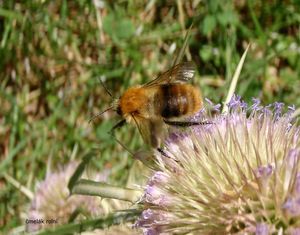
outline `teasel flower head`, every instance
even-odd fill
[[[225,115],[220,112],[220,105],[214,105],[209,100],[206,109],[200,112],[196,119],[202,118],[206,120],[207,124],[197,126],[186,131],[171,135],[167,141],[163,150],[164,154],[157,153],[156,158],[158,165],[158,169],[148,181],[142,201],[144,209],[135,226],[142,228],[145,234],[274,234],[300,234],[300,128],[290,119],[295,107],[288,107],[287,112],[283,113],[284,107],[282,103],[275,103],[271,105],[263,106],[258,99],[253,99],[253,104],[250,106],[235,95],[228,105],[228,111]],[[205,110],[214,110],[214,115]]]
[[[78,195],[70,195],[68,185],[69,180],[78,165],[78,162],[71,162],[64,166],[60,166],[56,172],[49,173],[43,181],[38,184],[34,197],[31,203],[27,217],[28,221],[26,224],[26,228],[27,232],[34,232],[44,228],[58,226],[63,224],[67,224],[71,217],[77,214],[76,220],[80,220],[85,218],[92,217],[102,216],[110,212],[114,209],[122,207],[120,201],[112,199],[101,199],[98,197]],[[93,180],[104,181],[107,179],[109,172],[105,171],[100,174],[95,174]],[[85,178],[88,176],[84,175],[81,177]]]

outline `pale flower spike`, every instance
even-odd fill
[[[82,211],[78,215],[75,221],[81,221],[87,218],[94,218],[104,216],[112,211],[116,209],[123,209],[127,207],[128,203],[124,204],[118,200],[112,199],[102,199],[98,197],[81,195],[70,195],[68,187],[68,183],[78,165],[78,162],[71,162],[66,165],[60,167],[56,172],[52,172],[47,175],[46,179],[39,183],[32,201],[27,215],[26,230],[30,234],[38,231],[42,229],[47,229],[56,227],[68,223],[73,214],[77,211]],[[104,171],[100,174],[95,174],[93,179],[99,181],[106,181],[110,171]],[[83,178],[87,177],[84,173]]]
[[[172,134],[166,142],[164,151],[169,158],[157,153],[158,170],[149,180],[142,200],[144,211],[134,226],[142,228],[145,234],[153,235],[158,234],[255,234],[259,235],[274,234],[300,234],[300,128],[293,123],[292,116],[293,106],[286,107],[281,103],[277,102],[271,105],[263,106],[259,99],[254,98],[251,105],[246,104],[239,96],[234,95],[228,104],[228,110],[227,114],[222,114],[219,107],[206,99],[206,109],[203,109],[197,117],[209,121],[209,125],[201,125],[188,129],[185,133]],[[207,110],[214,110],[213,115]]]

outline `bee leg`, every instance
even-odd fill
[[[111,134],[113,134],[114,130],[120,128],[125,124],[126,124],[126,120],[124,119],[118,122],[118,123],[114,125],[108,133]]]
[[[165,157],[171,158],[162,150],[164,149],[158,148],[157,147],[157,151],[162,155]]]
[[[157,150],[160,154],[161,152],[161,155],[165,157],[173,160],[177,162],[180,162],[177,160],[172,158],[165,153],[163,149],[159,148],[157,148]]]
[[[181,121],[183,122],[179,121],[172,121],[164,120],[164,122],[168,125],[173,126],[186,127],[198,125],[203,125],[214,124],[211,122],[205,122],[207,121],[201,122],[193,122],[185,121],[187,122]]]
[[[129,153],[133,156],[136,155],[128,148],[117,138],[116,137],[113,132],[109,132],[109,133],[114,140],[122,147]]]

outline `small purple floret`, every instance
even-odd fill
[[[148,229],[144,229],[143,232],[144,235],[159,235],[160,233],[160,231],[156,228],[146,228]]]
[[[267,224],[263,223],[260,223],[256,225],[256,230],[255,234],[258,235],[268,235],[269,233],[269,229]]]
[[[275,119],[279,118],[281,116],[284,105],[284,103],[280,102],[275,102],[274,105],[274,115]]]
[[[258,111],[262,109],[262,106],[260,105],[261,103],[260,99],[256,98],[252,98],[253,105],[252,103],[251,109],[254,111]]]
[[[289,234],[292,235],[300,235],[300,228],[293,228],[292,230],[291,228]]]
[[[220,112],[221,104],[214,104],[210,99],[206,98],[205,97],[205,101],[211,106],[213,111]]]
[[[151,178],[149,182],[150,185],[162,183],[167,183],[168,181],[168,175],[165,173],[161,171],[156,171],[158,172],[155,172],[153,176]]]
[[[266,165],[268,166],[262,166],[258,167],[258,169],[256,171],[256,176],[259,178],[265,177],[269,177],[272,173],[274,169],[274,167],[270,164]]]
[[[288,198],[284,204],[283,204],[282,208],[286,210],[290,215],[295,216],[299,216],[300,214],[300,199],[294,198]]]
[[[240,107],[241,107],[241,96],[237,95],[233,95],[230,101],[227,105],[229,109],[231,109],[235,110]]]

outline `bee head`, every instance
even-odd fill
[[[113,107],[113,109],[118,115],[122,116],[123,113],[122,112],[119,100],[121,99],[114,99],[112,103],[111,107]]]
[[[122,116],[122,111],[120,105],[118,105],[116,111],[118,115]]]

